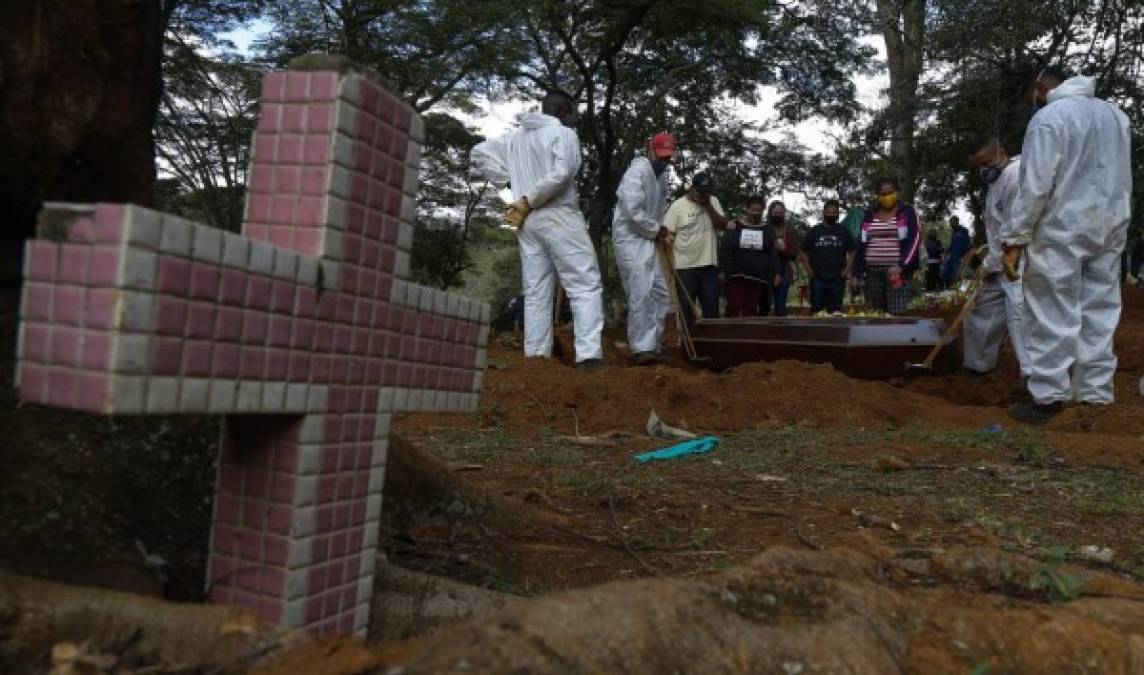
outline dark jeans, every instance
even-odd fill
[[[707,266],[677,270],[681,286],[679,290],[681,307],[686,325],[690,327],[695,321],[693,313],[691,300],[697,298],[703,318],[718,318],[720,290],[718,266]]]
[[[833,281],[822,281],[812,278],[810,288],[811,312],[816,313],[824,310],[833,313],[842,311],[843,299],[845,288],[845,282],[841,279]]]
[[[926,290],[932,292],[937,291],[941,291],[943,286],[940,273],[940,264],[928,264],[926,274]]]
[[[784,317],[788,315],[787,303],[791,281],[791,277],[789,265],[783,264],[784,269],[779,286],[774,289],[774,315],[780,317]]]

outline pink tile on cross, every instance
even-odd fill
[[[320,195],[324,194],[326,188],[328,169],[324,166],[304,166],[301,170],[301,181],[300,188],[302,193],[308,195]]]
[[[209,263],[196,261],[191,264],[189,294],[191,298],[209,301],[215,301],[218,296],[218,292],[221,279],[221,270],[219,266]]]
[[[264,74],[261,89],[261,99],[264,105],[271,102],[280,102],[286,100],[286,89],[287,73],[283,72],[273,72]]]
[[[101,286],[110,287],[116,285],[119,275],[120,252],[117,246],[96,245],[91,248],[88,271],[88,284],[92,286]]]
[[[57,286],[55,293],[53,320],[57,323],[72,326],[81,326],[83,321],[85,309],[85,289],[81,286]]]
[[[22,326],[24,343],[23,362],[49,363],[51,358],[50,348],[51,344],[51,324],[25,321]]]
[[[244,346],[240,349],[239,366],[239,376],[244,379],[259,381],[265,380],[266,368],[266,349],[263,347],[252,347]]]
[[[56,280],[57,265],[60,245],[53,242],[43,240],[33,239],[28,242],[26,254],[28,271],[26,280],[37,281],[46,281],[50,282]]]
[[[81,346],[81,367],[88,370],[98,372],[106,372],[111,368],[113,345],[113,337],[108,333],[89,330],[84,330]]]
[[[191,261],[164,255],[159,258],[158,282],[157,287],[160,292],[183,296],[187,295],[190,287],[191,267]]]
[[[281,163],[302,163],[304,156],[304,136],[300,134],[289,134],[279,137],[278,150],[278,161]]]
[[[218,343],[211,347],[212,353],[210,363],[212,377],[230,379],[238,377],[240,357],[240,347],[235,344]]]
[[[317,135],[311,134],[306,136],[304,141],[302,162],[307,165],[325,167],[329,162],[332,147],[329,135],[325,134]]]
[[[160,294],[156,303],[155,332],[162,335],[183,336],[187,328],[186,321],[188,302],[183,299]]]
[[[126,207],[122,204],[116,204],[102,203],[97,206],[94,220],[95,222],[91,239],[95,243],[117,243],[121,241]]]
[[[305,105],[297,104],[288,104],[283,107],[281,122],[281,129],[284,133],[293,134],[301,134],[306,132],[306,117],[307,111]]]
[[[215,335],[215,327],[218,311],[236,311],[229,308],[220,308],[213,304],[202,302],[189,302],[188,307],[186,338],[209,339]]]
[[[150,340],[151,347],[150,364],[152,373],[159,375],[179,375],[183,360],[183,341],[179,338],[155,337]]]
[[[289,72],[285,74],[285,100],[294,103],[301,103],[309,100],[309,96],[310,74],[306,72]]]
[[[86,244],[79,244],[65,243],[60,245],[56,280],[63,283],[81,285],[86,284],[89,258],[91,247]]]
[[[182,368],[185,375],[191,377],[208,377],[212,375],[212,352],[215,346],[208,340],[187,340],[183,346],[183,359]],[[234,366],[230,371],[230,377],[237,373],[237,358],[238,350],[237,346],[231,346],[233,352]],[[217,345],[220,350],[225,349],[227,345]]]

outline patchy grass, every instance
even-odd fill
[[[927,546],[994,539],[1005,549],[1049,560],[1043,580],[1046,598],[1068,600],[1070,580],[1059,577],[1051,560],[1054,551],[1075,551],[1087,544],[1109,545],[1118,551],[1114,568],[1134,576],[1144,569],[1144,540],[1131,522],[1144,512],[1144,476],[1092,466],[1065,466],[1051,462],[1057,452],[1041,430],[952,429],[915,425],[839,430],[799,426],[761,428],[723,436],[721,446],[711,453],[646,464],[637,464],[630,458],[649,444],[600,448],[579,446],[547,433],[535,440],[513,441],[501,431],[435,431],[436,451],[447,459],[482,463],[484,470],[466,475],[487,485],[518,487],[526,483],[546,490],[547,507],[574,515],[597,539],[610,537],[608,522],[615,517],[623,527],[629,547],[661,569],[680,574],[702,573],[747,560],[759,542],[787,541],[807,546],[790,519],[807,519],[804,535],[822,546],[861,527],[849,514],[852,509],[892,518],[904,528],[899,532],[871,530],[890,544]],[[620,556],[626,570],[631,556]]]
[[[1138,476],[1129,477],[1122,474],[1112,474],[1109,478],[1092,486],[1089,493],[1078,501],[1078,509],[1087,514],[1104,517],[1123,516],[1137,516],[1144,515],[1144,489]]]

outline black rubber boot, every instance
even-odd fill
[[[1042,425],[1046,423],[1062,411],[1064,406],[1062,402],[1058,401],[1048,404],[1038,404],[1034,402],[1016,403],[1009,410],[1010,417],[1018,421],[1033,425]]]
[[[576,363],[576,368],[578,371],[588,373],[598,371],[604,367],[604,363],[602,359],[588,359]]]
[[[662,358],[654,352],[648,351],[635,353],[633,356],[634,363],[638,366],[650,366],[659,364],[663,362]]]

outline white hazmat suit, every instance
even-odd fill
[[[988,245],[988,253],[983,263],[988,276],[974,309],[966,320],[964,331],[964,367],[979,372],[987,372],[996,367],[999,352],[1007,328],[1023,377],[1031,375],[1025,347],[1022,322],[1023,306],[1023,290],[1021,281],[1011,282],[1002,273],[1003,248],[1000,237],[1000,229],[1010,213],[1017,193],[1020,167],[1020,159],[1015,157],[1004,168],[1000,176],[989,186],[984,212],[984,216]]]
[[[669,308],[668,291],[657,251],[656,240],[665,213],[668,174],[666,170],[657,178],[649,158],[637,157],[632,162],[624,175],[618,188],[612,227],[612,237],[616,262],[628,302],[628,339],[632,353],[659,352],[664,327],[664,318]]]
[[[1011,215],[1002,225],[1001,238],[1006,245],[1025,246],[1025,340],[1031,371],[1029,390],[1036,404],[1047,404],[1072,399],[1089,403],[1113,402],[1113,377],[1117,363],[1112,343],[1122,306],[1119,279],[1120,266],[1130,215],[1131,180],[1129,120],[1116,106],[1095,98],[1095,79],[1074,76],[1048,93],[1048,105],[1035,114],[1025,134],[1018,192]]]
[[[478,171],[495,184],[509,183],[515,200],[526,197],[532,209],[518,235],[521,257],[525,305],[524,348],[526,356],[550,357],[552,348],[553,300],[556,274],[569,298],[573,315],[577,362],[602,358],[601,336],[603,325],[602,283],[596,254],[580,209],[575,179],[581,163],[580,144],[575,131],[562,125],[557,118],[541,113],[525,113],[521,119],[521,127],[499,138],[486,141],[476,146],[471,153],[472,162]]]

